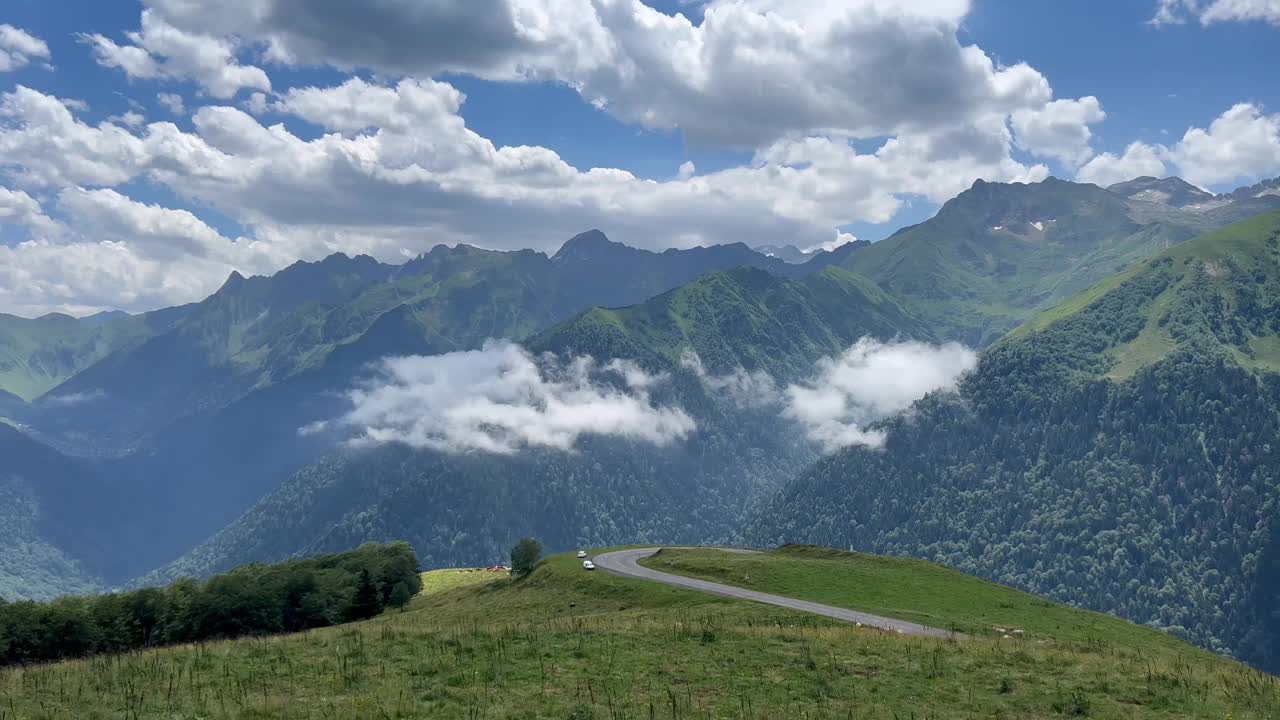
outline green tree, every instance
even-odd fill
[[[390,598],[390,605],[398,609],[402,609],[407,606],[414,596],[407,584],[403,582],[397,582],[393,587]]]
[[[542,546],[539,541],[531,537],[527,537],[520,540],[511,550],[511,560],[512,574],[517,577],[523,577],[529,575],[533,570],[541,556]]]
[[[379,614],[383,610],[378,589],[367,569],[361,569],[355,593],[348,614],[349,619],[356,620],[371,618]]]

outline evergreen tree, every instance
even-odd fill
[[[371,618],[380,613],[383,609],[378,589],[367,569],[361,569],[355,593],[348,614],[348,619],[357,620]]]

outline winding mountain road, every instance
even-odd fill
[[[639,561],[655,555],[661,548],[639,548],[602,553],[592,558],[597,568],[619,576],[652,581],[730,598],[757,602],[828,617],[847,622],[906,635],[951,639],[964,637],[958,633],[914,623],[817,603],[785,597],[658,571],[639,565]],[[721,548],[714,548],[725,552],[752,553],[756,551]]]

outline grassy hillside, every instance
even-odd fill
[[[0,313],[0,395],[7,393],[29,402],[41,396],[113,352],[129,347],[165,330],[183,313],[182,308],[174,308],[145,316],[106,316],[82,319],[60,314],[49,314],[33,320]]]
[[[762,370],[782,379],[809,372],[815,358],[840,353],[859,337],[931,339],[932,335],[925,325],[867,279],[833,266],[801,279],[782,279],[758,269],[742,268],[727,272],[712,273],[642,304],[616,309],[598,308],[559,325],[532,339],[535,349],[635,359],[653,367],[677,366],[683,353],[694,350],[710,372],[723,373],[739,368]]]
[[[1164,359],[1177,349],[1197,344],[1222,345],[1237,363],[1250,368],[1280,372],[1280,359],[1274,352],[1280,325],[1280,213],[1269,213],[1228,226],[1175,248],[1100,283],[1059,306],[1038,315],[1011,333],[1011,340],[1023,339],[1056,325],[1064,328],[1096,311],[1096,306],[1121,294],[1121,286],[1150,288],[1140,299],[1143,305],[1128,317],[1136,330],[1115,338],[1103,350],[1109,363],[1108,376],[1119,380],[1132,376],[1141,368]]]
[[[813,546],[785,546],[771,552],[756,554],[730,554],[707,549],[666,549],[641,564],[651,568],[750,589],[886,616],[951,630],[976,638],[1001,639],[1006,635],[1036,643],[1108,641],[1114,645],[1156,654],[1184,655],[1203,659],[1209,656],[1177,638],[1103,614],[1075,609],[924,561],[841,551]]]
[[[1280,701],[1278,681],[1144,631],[1079,640],[1036,631],[1013,640],[981,638],[958,642],[904,638],[761,605],[747,604],[583,570],[572,556],[556,556],[545,561],[528,580],[460,576],[454,571],[424,575],[424,592],[406,611],[351,625],[284,637],[207,644],[115,658],[0,671],[3,711],[20,718],[198,717],[217,718],[599,718],[771,718],[924,717],[1267,718]],[[812,586],[832,577],[847,582],[845,560],[811,562]],[[1046,627],[1076,612],[1048,604],[1042,608]],[[985,598],[998,613],[1005,595]]]
[[[792,481],[749,524],[748,539],[757,544],[806,542],[929,559],[1042,595],[1150,624],[1272,670],[1280,669],[1280,482],[1280,363],[1280,213],[1241,222],[1171,249],[1051,311],[989,349],[955,395],[937,395],[919,402],[911,416],[886,422],[889,441],[883,452],[851,449],[823,459]]]
[[[843,265],[877,282],[946,339],[958,339],[973,345],[989,345],[1035,313],[1054,306],[1097,283],[1204,232],[1274,208],[1273,204],[1252,200],[1200,212],[1161,205],[1158,212],[1119,193],[1092,186],[1051,179],[1033,185],[981,183],[946,203],[934,218],[851,254]]]

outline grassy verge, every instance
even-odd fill
[[[440,574],[407,610],[362,623],[287,637],[218,643],[42,667],[0,671],[0,718],[564,718],[568,719],[801,718],[1058,718],[1270,718],[1280,703],[1276,680],[1200,652],[1169,655],[1123,645],[1120,637],[1046,643],[981,638],[960,643],[893,636],[765,606],[730,601],[663,586],[583,571],[575,557],[557,556],[545,561],[531,577],[520,581],[499,577],[472,584]]]
[[[667,549],[641,563],[651,568],[757,590],[907,620],[972,635],[1001,638],[1005,635],[1027,641],[1091,643],[1099,640],[1147,652],[1208,655],[1176,638],[1103,614],[1076,609],[926,562],[804,546],[790,546],[766,553],[745,555],[706,550]]]

